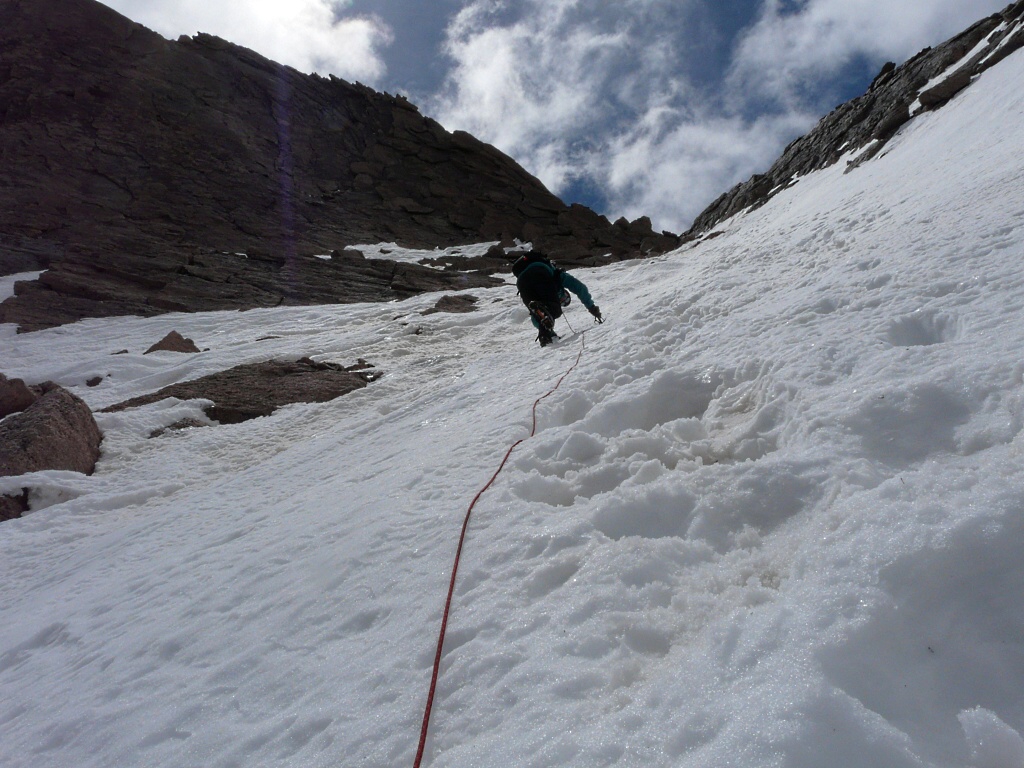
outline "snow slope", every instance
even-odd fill
[[[35,512],[0,526],[0,763],[6,766],[411,766],[454,550],[464,511],[511,443],[528,433],[531,402],[550,388],[586,344],[579,366],[541,407],[538,435],[522,445],[474,513],[455,595],[425,763],[434,766],[729,766],[1018,768],[1024,764],[1024,361],[1024,95],[1024,52],[1017,52],[945,107],[910,122],[880,157],[845,176],[840,165],[805,178],[761,209],[727,222],[721,236],[662,258],[580,273],[609,320],[596,327],[576,304],[568,314],[579,333],[542,352],[511,287],[480,292],[480,312],[421,317],[436,295],[390,304],[94,320],[23,336],[0,327],[5,374],[70,385],[95,408],[245,361],[308,355],[348,364],[363,356],[387,373],[379,382],[329,404],[289,406],[264,419],[147,437],[152,429],[200,412],[197,404],[171,401],[98,418],[107,438],[97,474],[48,473],[0,482],[0,491],[33,484]],[[197,355],[139,354],[173,327],[209,350]]]

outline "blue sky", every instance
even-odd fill
[[[509,154],[569,202],[582,202],[611,217],[650,215],[656,228],[683,231],[706,205],[735,183],[766,169],[786,145],[839,103],[862,93],[886,60],[903,61],[922,48],[940,42],[1007,4],[1007,0],[432,0],[428,3],[409,0],[105,0],[106,4],[170,38],[203,31],[224,37],[307,72],[329,73],[407,97],[450,130],[465,129]]]

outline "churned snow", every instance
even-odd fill
[[[4,374],[68,385],[96,408],[240,363],[303,356],[349,364],[363,356],[386,374],[378,382],[330,403],[286,406],[267,418],[146,437],[155,428],[201,412],[199,403],[170,401],[97,418],[106,436],[97,474],[47,473],[5,481],[1,490],[32,486],[34,512],[0,526],[0,759],[4,766],[410,766],[415,752],[449,574],[464,512],[512,442],[529,433],[530,407],[584,351],[579,366],[539,408],[538,435],[522,444],[474,511],[456,589],[425,760],[430,766],[727,766],[1019,768],[1024,762],[1024,137],[1024,53],[1017,52],[940,110],[909,122],[881,156],[844,176],[844,163],[806,177],[759,210],[726,222],[720,236],[656,259],[579,272],[608,319],[599,327],[574,303],[560,344],[541,351],[512,286],[481,292],[475,314],[421,316],[438,295],[394,303],[94,320],[27,335],[0,334]],[[208,351],[193,355],[140,352],[174,328]]]

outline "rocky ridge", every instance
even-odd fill
[[[29,331],[86,317],[398,299],[424,291],[494,286],[490,272],[508,267],[499,249],[491,259],[439,268],[364,258],[345,247],[391,241],[413,249],[473,243],[529,241],[569,265],[596,264],[671,249],[680,242],[674,234],[653,232],[649,219],[611,222],[582,206],[564,204],[510,158],[463,132],[450,133],[405,100],[332,77],[304,74],[205,33],[171,42],[92,0],[9,0],[0,6],[0,274],[46,269],[38,280],[17,283],[15,296],[0,304],[0,320]]]
[[[1002,12],[983,19],[939,46],[925,49],[900,66],[887,62],[865,94],[839,106],[806,135],[792,142],[767,172],[755,175],[722,195],[697,217],[684,239],[694,239],[708,232],[722,221],[742,211],[761,206],[780,191],[795,183],[799,177],[834,164],[860,150],[849,162],[848,171],[876,156],[904,124],[923,112],[939,109],[984,71],[1024,46],[1024,1],[1018,1],[1006,7]]]

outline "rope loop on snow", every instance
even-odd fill
[[[554,393],[578,365],[585,349],[585,331],[581,336],[581,344],[579,352],[574,362],[549,391],[534,401],[532,408],[532,424],[530,433],[527,437],[519,439],[510,446],[494,474],[474,497],[468,508],[464,518],[455,557],[436,650],[431,680],[423,719],[418,747],[414,762],[414,768],[420,768],[425,748],[430,719],[438,678],[444,640],[461,556],[468,526],[473,509],[481,497],[490,487],[501,473],[515,448],[527,440],[535,436],[537,427],[537,410],[539,403]]]

